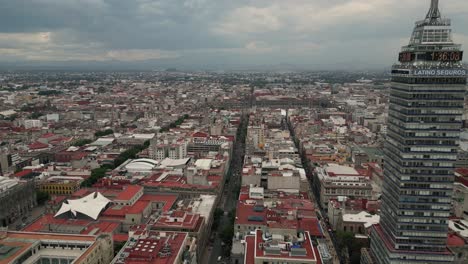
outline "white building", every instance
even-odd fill
[[[40,120],[34,120],[30,119],[28,120],[24,120],[24,125],[26,129],[37,128],[41,128],[42,126],[42,121]]]
[[[379,223],[380,219],[380,215],[373,215],[363,211],[356,214],[343,214],[341,219],[339,221],[338,226],[338,230],[355,233],[355,234],[368,235],[367,230],[369,228],[373,225]]]
[[[172,143],[166,142],[162,143],[152,139],[149,149],[149,154],[152,159],[159,160],[164,160],[165,158],[176,159],[183,159],[187,157],[187,148],[188,142],[185,140]]]
[[[323,167],[316,167],[314,174],[314,184],[316,189],[318,189],[320,198],[320,202],[324,208],[328,208],[328,203],[331,198],[335,198],[338,196],[346,196],[356,198],[372,199],[372,185],[369,177],[365,175],[361,175],[355,168],[334,164],[328,164]]]
[[[4,230],[0,230],[0,263],[19,263],[23,264],[44,263],[63,263],[88,264],[111,263],[113,256],[113,243],[112,236],[108,234],[102,234],[98,236],[62,234],[45,233],[13,232]]]
[[[46,117],[47,121],[50,122],[59,122],[60,118],[59,119],[59,114],[53,113],[55,114],[47,114]]]

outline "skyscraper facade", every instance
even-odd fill
[[[456,160],[462,121],[466,80],[466,71],[463,67],[461,46],[454,43],[452,39],[451,20],[441,18],[437,0],[432,0],[430,9],[425,19],[416,23],[409,45],[403,47],[399,57],[399,63],[392,67],[392,86],[390,90],[390,96],[387,137],[384,149],[385,156],[383,193],[380,224],[373,227],[371,235],[371,255],[374,262],[383,264],[398,263],[451,263],[454,258],[446,245],[454,177],[453,171]]]

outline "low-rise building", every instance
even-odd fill
[[[188,232],[189,236],[197,240],[197,255],[198,257],[202,256],[206,245],[210,230],[206,228],[206,221],[204,217],[199,214],[185,211],[183,210],[176,210],[165,213],[153,222],[149,223],[151,230],[165,232],[165,231],[184,232]]]
[[[328,221],[332,229],[337,230],[338,223],[343,219],[343,215],[348,214],[356,214],[363,211],[369,212],[374,214],[377,213],[380,207],[380,200],[355,199],[350,199],[344,196],[339,196],[335,199],[330,199],[328,206],[327,217],[328,215]]]
[[[129,239],[112,261],[111,264],[131,264],[135,263],[144,264],[152,264],[167,263],[169,264],[196,263],[196,239],[189,239],[189,235],[187,233],[179,232],[168,232],[148,231],[144,225],[141,229],[130,232]]]
[[[321,205],[325,208],[328,208],[329,200],[338,196],[347,196],[353,198],[372,199],[372,191],[373,189],[369,177],[359,172],[355,169],[351,167],[334,164],[329,164],[322,167],[316,167],[314,174],[314,188],[318,191]]]
[[[367,230],[373,225],[379,223],[380,219],[380,215],[373,215],[363,211],[356,214],[343,214],[339,220],[337,226],[337,230],[347,232],[351,232],[355,234],[368,235]]]
[[[0,264],[22,264],[45,263],[63,263],[92,264],[111,263],[113,256],[113,243],[111,235],[102,234],[97,236],[87,235],[78,235],[22,232],[14,232],[3,230],[0,233]]]
[[[63,176],[53,176],[41,182],[38,185],[40,191],[48,193],[50,195],[70,195],[79,189],[83,181],[83,177]]]
[[[255,230],[252,235],[246,237],[245,242],[245,264],[283,263],[294,264],[317,264],[322,263],[322,257],[318,249],[317,245],[313,245],[318,242],[313,240],[308,232],[298,232],[297,234],[289,236],[280,235],[273,233],[266,233],[260,230]]]

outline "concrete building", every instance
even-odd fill
[[[3,175],[7,173],[13,165],[12,156],[7,150],[8,149],[0,149],[1,153],[0,154],[0,175]]]
[[[152,141],[149,148],[149,152],[150,158],[160,161],[166,159],[164,158],[177,159],[182,159],[187,158],[187,145],[188,145],[187,141],[184,140],[182,141],[171,143],[159,143],[155,141]]]
[[[455,259],[453,254],[447,247],[448,220],[450,215],[454,177],[454,166],[457,160],[457,156],[466,89],[467,75],[462,62],[461,46],[454,43],[452,37],[451,23],[449,19],[443,19],[438,7],[438,0],[432,0],[431,7],[425,19],[417,22],[409,44],[403,47],[399,57],[399,63],[392,67],[392,86],[390,90],[390,98],[387,136],[384,151],[385,156],[384,177],[380,225],[374,226],[371,236],[371,252],[375,262],[380,264],[413,263],[451,263]]]
[[[141,226],[141,229],[132,230],[129,235],[129,239],[112,261],[111,264],[128,264],[133,263],[148,264],[169,263],[177,264],[188,263],[186,264],[196,263],[196,239],[189,239],[189,235],[187,233],[179,232],[165,232],[151,231],[147,230],[146,226]]]
[[[25,215],[30,212],[31,209],[37,205],[36,198],[35,185],[33,181],[19,181],[15,179],[11,179],[4,177],[0,176],[0,226],[7,226],[17,219],[19,219]]]
[[[61,176],[53,176],[49,178],[38,183],[38,187],[40,191],[48,193],[50,195],[70,195],[79,189],[83,181],[83,177]]]
[[[37,263],[84,264],[94,264],[111,263],[113,256],[113,241],[111,236],[103,234],[98,236],[42,233],[15,232],[0,230],[0,264],[33,264]]]
[[[270,263],[306,264],[313,264],[322,263],[322,258],[315,241],[311,237],[309,232],[304,232],[292,237],[288,237],[281,235],[266,233],[260,230],[255,230],[251,236],[247,236],[245,240],[245,263],[259,264]],[[297,242],[291,243],[290,238]]]
[[[198,257],[202,256],[204,250],[210,233],[210,231],[206,226],[206,221],[204,217],[199,214],[189,212],[182,210],[175,210],[170,212],[165,213],[153,222],[149,223],[151,230],[156,231],[164,232],[168,231],[179,232],[188,232],[190,237],[196,239],[197,243],[197,255]]]
[[[380,201],[376,200],[371,201],[364,199],[350,199],[344,196],[338,196],[337,199],[333,199],[329,200],[327,214],[330,225],[333,230],[337,230],[339,224],[343,219],[343,215],[350,214],[356,214],[360,212],[364,211],[372,213],[377,213],[380,206]]]
[[[373,225],[379,223],[380,217],[379,215],[373,215],[363,211],[355,214],[343,214],[339,220],[337,226],[337,230],[347,232],[351,232],[355,234],[366,235],[367,237],[368,233],[367,230]]]
[[[322,167],[317,167],[314,172],[314,180],[315,188],[318,189],[319,193],[320,202],[324,208],[328,208],[328,204],[329,200],[340,196],[346,196],[354,198],[372,199],[372,186],[369,177],[365,175],[363,175],[354,168],[335,164],[329,164]]]
[[[453,216],[467,220],[468,220],[468,187],[462,183],[460,182],[455,182],[454,186],[453,197]]]
[[[40,120],[25,120],[24,122],[24,126],[26,129],[37,128],[41,128],[42,126],[42,121]]]

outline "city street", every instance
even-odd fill
[[[218,208],[221,208],[225,212],[220,219],[217,230],[212,230],[211,236],[214,236],[214,242],[212,246],[208,246],[205,250],[204,259],[209,259],[208,263],[212,264],[217,263],[229,263],[229,261],[223,258],[218,262],[218,258],[223,255],[223,247],[221,239],[219,235],[227,225],[231,225],[228,213],[236,209],[238,197],[237,197],[240,186],[240,177],[242,170],[245,151],[245,136],[247,128],[248,119],[244,119],[244,122],[239,126],[243,131],[241,132],[239,137],[234,145],[233,156],[231,162],[231,166],[230,175],[227,176],[229,180],[226,185],[224,191],[223,196],[219,205]]]
[[[313,192],[313,196],[308,198],[314,202],[316,209],[317,215],[320,215],[320,224],[324,233],[330,253],[333,258],[333,264],[344,263],[340,261],[341,255],[338,254],[336,239],[335,235],[333,231],[329,231],[329,227],[328,223],[324,220],[327,218],[327,214],[318,201],[318,194]],[[292,136],[294,137],[294,131],[291,126],[289,122],[285,122]],[[312,182],[312,178],[309,178],[310,190],[314,191]],[[306,159],[303,158],[303,166],[307,172],[308,164],[304,163]],[[309,174],[313,172],[308,172]],[[299,146],[298,147],[299,150]]]

